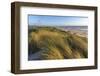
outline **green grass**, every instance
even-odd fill
[[[33,53],[37,53],[35,52],[41,51],[41,59],[45,59],[43,60],[48,59],[46,60],[51,59],[67,59],[82,58],[87,58],[88,56],[88,49],[87,51],[88,46],[88,42],[86,37],[82,37],[77,35],[71,34],[68,30],[68,32],[55,28],[51,27],[37,27],[32,29],[31,30],[30,28],[28,37],[29,39],[29,52],[31,51]]]

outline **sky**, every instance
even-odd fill
[[[84,26],[88,25],[88,17],[74,16],[54,16],[40,15],[28,15],[28,22],[29,26],[39,25],[40,26],[44,25],[45,26],[55,26],[53,25],[60,26],[72,26],[70,25],[75,26]]]

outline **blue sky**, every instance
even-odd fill
[[[40,26],[42,25],[49,26],[54,26],[52,25],[61,26],[66,26],[64,25],[68,26],[66,25],[70,26],[72,25],[73,26],[77,26],[78,25],[82,26],[86,25],[84,26],[88,25],[88,17],[84,17],[74,16],[54,16],[40,15],[29,15],[28,18],[28,22],[29,26],[35,25],[36,24]]]

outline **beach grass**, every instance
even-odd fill
[[[42,60],[48,60],[52,59],[50,60],[57,59],[72,59],[83,58],[87,58],[88,56],[88,42],[87,37],[83,37],[76,35],[78,34],[73,34],[69,32],[71,31],[66,31],[53,27],[34,27],[36,28],[29,29],[28,40],[29,54],[31,53],[33,54],[37,52],[41,52],[40,55],[41,53],[40,58]]]

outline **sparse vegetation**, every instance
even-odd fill
[[[54,27],[34,27],[36,28],[29,29],[29,36],[28,34],[29,38],[28,36],[29,40],[28,39],[29,43],[29,56],[32,52],[32,54],[39,52],[42,52],[38,54],[41,54],[39,59],[43,60],[47,59],[45,60],[52,59],[66,59],[81,58],[87,58],[88,56],[88,52],[87,48],[88,46],[88,42],[86,37],[82,37],[75,34],[71,34],[69,30],[68,32],[66,31],[65,31],[58,29]]]

